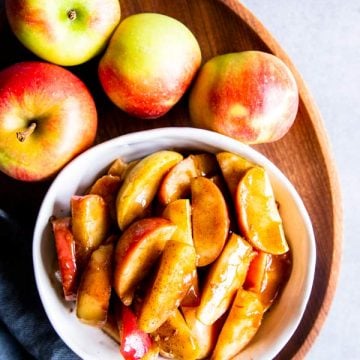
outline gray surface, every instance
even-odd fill
[[[360,0],[316,0],[279,0],[275,1],[247,0],[244,3],[276,38],[302,75],[316,101],[324,120],[324,124],[329,136],[340,178],[343,199],[344,223],[343,252],[340,277],[336,294],[326,322],[307,358],[319,360],[326,359],[360,359],[360,285],[359,277],[360,271],[360,181],[360,18]]]

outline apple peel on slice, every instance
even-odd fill
[[[135,290],[137,285],[148,273],[162,252],[166,243],[172,236],[177,227],[169,221],[163,218],[153,217],[151,218],[145,218],[137,221],[127,228],[118,241],[115,251],[115,262],[113,286],[118,296],[125,305],[131,305]]]
[[[147,156],[138,162],[128,173],[120,189],[116,199],[117,219],[120,229],[123,230],[128,226],[136,219],[142,216],[156,194],[161,181],[164,175],[184,157],[178,152],[166,150],[162,150]]]

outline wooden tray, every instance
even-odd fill
[[[201,46],[204,61],[218,54],[254,49],[270,52],[281,58],[291,69],[297,80],[300,93],[300,106],[296,121],[290,132],[283,139],[271,144],[253,146],[270,158],[292,181],[303,199],[313,223],[317,245],[317,261],[314,286],[304,317],[295,334],[277,357],[278,359],[303,358],[314,341],[328,312],[335,290],[340,265],[342,215],[339,186],[327,138],[319,112],[300,75],[276,41],[256,18],[238,0],[176,0],[122,0],[122,19],[132,13],[145,12],[159,12],[175,17],[184,23],[193,31]],[[93,94],[98,107],[99,116],[98,143],[113,137],[130,132],[157,127],[172,126],[191,126],[188,115],[186,95],[168,114],[161,119],[150,121],[134,119],[117,109],[106,97],[100,88],[97,77],[98,57],[83,65],[70,69],[84,80]],[[1,207],[17,218],[31,233],[41,201],[51,181],[39,183],[20,183],[0,173],[0,191]],[[21,46],[9,29],[4,12],[2,12],[0,26],[0,69],[15,62],[37,58]]]

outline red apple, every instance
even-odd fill
[[[21,43],[42,59],[64,66],[77,65],[83,63],[96,55],[103,50],[120,20],[120,7],[119,0],[46,0],[7,0],[5,3],[7,16],[12,30]]]
[[[196,126],[209,129],[229,136],[249,144],[272,142],[279,139],[286,134],[294,122],[297,112],[299,99],[297,85],[294,77],[287,66],[276,56],[260,51],[245,51],[217,56],[209,60],[201,69],[190,95],[189,103],[191,119]]]
[[[91,145],[95,138],[97,126],[97,114],[95,104],[91,95],[83,82],[69,71],[56,65],[42,62],[20,62],[0,71],[0,170],[17,179],[27,181],[35,181],[44,179],[53,175],[71,159]]]
[[[166,113],[181,97],[189,85],[200,65],[201,59],[201,53],[199,45],[193,34],[185,25],[173,18],[161,14],[149,13],[143,13],[130,16],[120,23],[113,35],[106,51],[99,64],[99,76],[101,84],[109,97],[118,107],[135,116],[142,118],[156,118]]]

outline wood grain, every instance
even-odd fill
[[[277,359],[303,358],[311,347],[328,313],[334,293],[338,276],[341,256],[342,218],[342,207],[338,180],[328,139],[321,116],[302,78],[288,57],[276,41],[255,16],[236,0],[176,0],[121,0],[123,17],[140,12],[160,12],[177,18],[192,30],[200,44],[204,61],[218,54],[254,49],[270,52],[281,58],[291,69],[297,80],[300,96],[300,106],[294,126],[284,138],[274,143],[253,146],[258,150],[270,158],[292,181],[302,198],[313,222],[317,248],[317,258],[315,280],[309,303],[302,321],[296,332],[282,351],[278,354]],[[153,121],[132,118],[115,107],[102,92],[97,76],[98,57],[83,65],[71,68],[73,72],[83,79],[94,96],[97,105],[99,117],[99,127],[96,142],[101,142],[119,135],[139,130],[168,126],[191,126],[187,105],[187,93],[182,99],[170,112],[160,119]],[[40,183],[20,183],[0,173],[0,195],[1,207],[17,218],[26,227],[31,229],[34,225],[39,206],[51,180]],[[0,69],[15,62],[37,58],[25,50],[12,34],[2,11],[0,21]]]

